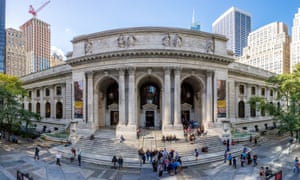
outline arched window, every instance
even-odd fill
[[[56,117],[57,119],[61,119],[63,116],[63,106],[61,102],[57,102],[56,105]]]
[[[107,100],[107,106],[111,105],[112,104],[118,104],[119,100],[118,85],[115,81],[113,84],[112,84],[108,87],[106,96]]]
[[[256,117],[256,103],[254,102],[253,101],[250,105],[250,116],[252,117]]]
[[[40,114],[40,103],[37,103],[36,106],[36,113]]]
[[[181,88],[181,104],[187,103],[188,104],[192,105],[194,108],[194,93],[193,89],[191,85],[187,83],[182,83]]]
[[[239,85],[239,91],[240,95],[243,95],[244,93],[244,85]]]
[[[47,118],[50,118],[51,112],[51,106],[49,102],[47,102],[45,106],[45,111],[46,109],[45,114],[46,119]]]
[[[241,118],[245,118],[245,105],[244,101],[240,101],[238,105],[238,117]]]

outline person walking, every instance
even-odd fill
[[[299,173],[299,161],[297,156],[293,162],[293,166],[294,166],[293,172],[297,174]]]
[[[224,158],[224,163],[228,162],[227,161],[227,151],[225,149]]]
[[[77,156],[78,162],[79,167],[81,167],[81,157],[82,159],[81,155],[81,151],[79,151]]]
[[[229,166],[230,165],[231,167],[232,163],[232,156],[230,152],[228,155]]]
[[[118,162],[119,168],[120,170],[123,166],[123,160],[122,156],[119,156]]]
[[[61,163],[60,163],[62,155],[61,156],[60,152],[57,152],[56,155],[56,165],[61,166]]]
[[[34,158],[35,160],[39,160],[39,149],[36,145],[35,149],[35,153]]]
[[[257,164],[257,155],[255,153],[253,156],[253,166],[256,166]]]
[[[118,160],[115,155],[114,155],[112,159],[113,167],[114,169],[118,168],[116,166],[116,164]]]
[[[234,156],[232,162],[233,160],[233,168],[236,169],[236,162],[237,164],[236,159]]]

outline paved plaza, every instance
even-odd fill
[[[78,166],[77,161],[71,162],[67,159],[62,159],[62,166],[57,166],[55,163],[55,155],[49,153],[48,148],[41,148],[40,155],[40,160],[34,160],[33,156],[34,152],[35,142],[23,142],[19,145],[13,144],[8,144],[5,140],[1,140],[0,161],[0,180],[12,180],[16,179],[16,173],[18,169],[25,173],[29,173],[35,180],[81,180],[86,179],[90,180],[103,179],[109,179],[113,180],[118,179],[122,180],[153,179],[159,179],[156,173],[152,172],[150,164],[146,164],[142,169],[125,168],[118,170],[110,167],[92,164],[83,162],[81,167]],[[254,179],[259,179],[258,173],[260,166],[268,166],[273,169],[282,170],[284,180],[291,180],[300,179],[300,175],[295,175],[292,170],[292,161],[296,156],[300,156],[300,144],[295,144],[289,145],[287,137],[274,139],[274,137],[265,137],[265,141],[255,147],[251,147],[254,152],[258,154],[258,166],[255,167],[246,165],[245,167],[240,167],[239,162],[236,170],[230,166],[221,162],[217,162],[209,164],[190,167],[185,168],[175,176],[169,176],[166,171],[161,179],[176,179],[180,180],[189,179],[212,179],[216,180],[225,178],[238,180],[245,179],[249,180]]]

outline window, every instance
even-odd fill
[[[40,97],[40,90],[38,90],[40,89],[36,90],[36,97]]]
[[[261,95],[264,96],[265,96],[265,88],[262,88],[261,91]]]
[[[57,87],[56,88],[56,95],[58,95],[58,96],[62,94],[61,89],[61,87],[59,86]]]
[[[273,96],[273,90],[271,88],[270,92],[270,96]]]
[[[245,86],[241,85],[240,84],[239,89],[240,94],[244,94],[244,87]]]
[[[32,96],[32,91],[29,91],[28,94],[31,99]]]
[[[50,96],[50,92],[49,88],[46,88],[45,91],[45,96]]]
[[[256,94],[256,90],[255,87],[251,87],[251,95],[255,95]]]

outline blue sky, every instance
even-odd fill
[[[72,50],[71,40],[75,36],[97,32],[111,29],[128,27],[155,26],[189,28],[191,24],[193,9],[195,9],[195,19],[200,22],[202,31],[211,32],[212,23],[222,14],[228,9],[233,6],[243,10],[251,14],[252,18],[252,31],[269,23],[276,21],[287,23],[290,33],[294,15],[300,7],[300,0],[51,0],[51,2],[39,12],[37,17],[51,25],[51,45],[60,49],[65,53]],[[33,16],[28,13],[30,3],[36,9],[48,0],[6,0],[6,27],[18,28]]]

